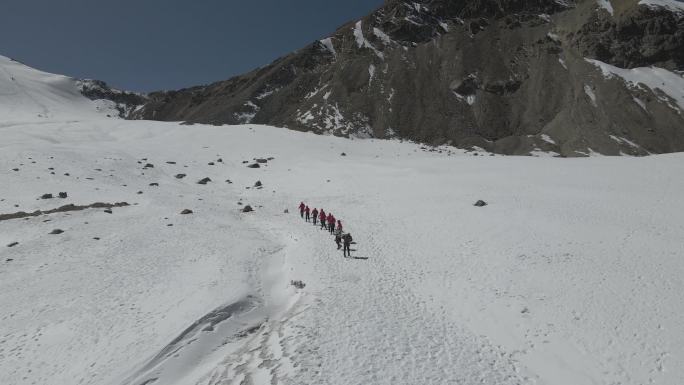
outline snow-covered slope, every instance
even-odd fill
[[[684,377],[684,344],[682,291],[684,215],[683,192],[684,159],[681,154],[640,158],[592,158],[580,159],[474,156],[444,148],[430,151],[410,143],[325,137],[262,126],[219,127],[102,119],[72,123],[27,124],[0,128],[0,214],[52,209],[63,205],[126,202],[128,207],[67,212],[0,221],[0,378],[2,384],[336,384],[640,384],[679,385]],[[301,200],[335,214],[356,239],[352,259],[344,259],[329,234],[301,220],[295,208]],[[67,199],[38,199],[43,193],[68,192]],[[260,168],[247,168],[257,158],[272,158]],[[484,209],[472,206],[480,198],[490,203]],[[289,285],[292,279],[305,282],[303,290]],[[239,212],[248,203],[256,210],[251,214]],[[196,183],[206,176],[212,180],[204,186]]]
[[[209,385],[240,384],[388,384],[682,385],[684,348],[683,318],[684,232],[684,155],[572,159],[500,156],[396,141],[343,139],[264,126],[211,126],[112,119],[98,112],[97,105],[79,95],[76,80],[39,72],[9,60],[2,61],[0,108],[0,384]],[[335,214],[356,239],[351,258],[343,258],[328,233],[300,219],[295,207],[302,201]],[[671,90],[657,83],[664,73],[646,69],[624,71],[593,61],[608,76],[655,90]],[[613,136],[611,140],[632,146],[628,138]],[[472,206],[480,198],[490,203],[485,207]],[[255,211],[241,212],[249,204]]]
[[[14,124],[20,122],[45,122],[59,120],[80,120],[86,118],[109,117],[118,117],[119,113],[114,102],[107,100],[91,100],[82,95],[80,88],[82,82],[66,76],[48,73],[37,70],[3,56],[0,57],[0,125]]]

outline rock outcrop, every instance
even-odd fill
[[[340,27],[334,34],[250,73],[212,84],[175,91],[151,93],[143,106],[128,116],[132,118],[219,124],[258,123],[342,136],[409,139],[433,145],[445,144],[506,154],[552,153],[561,156],[583,156],[596,152],[609,155],[627,154],[636,155],[684,151],[684,13],[667,7],[642,4],[637,0],[610,0],[606,6],[594,0],[569,1],[561,0],[436,0],[406,1],[390,0],[370,15]]]

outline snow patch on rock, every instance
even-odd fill
[[[684,76],[658,67],[641,67],[630,69],[624,69],[593,59],[584,59],[588,62],[600,68],[605,78],[619,77],[631,88],[642,89],[647,88],[651,90],[656,96],[660,100],[666,103],[681,114],[684,110]]]
[[[320,42],[324,48],[335,56],[337,56],[337,53],[334,47],[334,45],[332,41],[332,38],[331,37],[320,40]]]
[[[591,86],[586,84],[584,86],[584,91],[586,95],[590,98],[591,104],[595,107],[597,107],[596,98],[596,96]]]
[[[660,7],[665,8],[673,12],[680,13],[684,13],[684,1],[674,0],[642,0],[637,4],[652,7]]]
[[[362,21],[360,19],[355,25],[353,29],[353,33],[356,40],[357,47],[361,49],[362,48],[366,48],[372,50],[380,59],[384,60],[384,54],[375,48],[365,37],[363,33],[362,25]]]
[[[597,2],[600,8],[605,9],[611,16],[614,15],[614,11],[611,3],[610,0],[597,0]]]

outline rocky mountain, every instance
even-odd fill
[[[96,101],[108,101],[113,103],[113,108],[117,111],[120,117],[126,117],[130,115],[140,106],[145,104],[148,100],[146,96],[142,94],[120,90],[110,87],[105,81],[87,79],[76,80],[77,87],[81,94],[91,100]]]
[[[145,105],[128,116],[132,118],[219,124],[258,123],[332,135],[407,139],[436,145],[445,144],[506,154],[554,153],[563,156],[584,156],[592,153],[640,155],[684,151],[684,3],[678,0],[388,0],[381,8],[361,19],[342,26],[332,35],[250,73],[212,84],[174,91],[151,93]]]

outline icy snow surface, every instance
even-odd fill
[[[684,235],[684,154],[638,158],[602,157],[580,159],[472,156],[457,150],[440,153],[422,145],[395,141],[351,140],[254,125],[221,127],[93,118],[90,104],[69,105],[72,94],[52,96],[52,82],[34,86],[35,97],[50,95],[52,106],[63,106],[64,119],[0,125],[0,214],[46,210],[66,205],[124,201],[131,204],[108,213],[92,209],[0,221],[0,384],[210,385],[237,384],[550,384],[680,385],[684,374],[683,301]],[[335,214],[355,238],[351,259],[344,259],[328,233],[302,221],[295,207],[302,201]],[[31,100],[6,98],[15,108],[1,115],[7,121],[16,121],[36,106]],[[273,157],[259,169],[247,168],[243,161]],[[43,193],[69,192],[66,199],[38,199]],[[256,210],[248,214],[239,212],[247,203]],[[472,206],[479,198],[489,203],[485,208]],[[213,180],[204,186],[195,183],[206,176]],[[304,282],[305,288],[294,288],[292,280]]]

